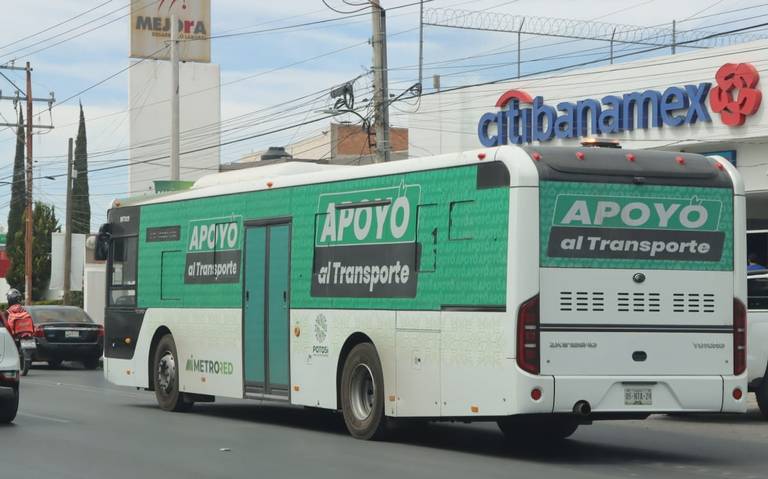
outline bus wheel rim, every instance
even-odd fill
[[[352,373],[350,384],[350,401],[351,411],[357,420],[364,421],[372,414],[376,395],[376,387],[371,369],[365,364],[358,364]]]
[[[173,355],[170,351],[166,351],[162,356],[158,364],[158,385],[163,392],[168,393],[172,390],[174,380],[176,372],[176,368],[175,359]]]

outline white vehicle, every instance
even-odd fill
[[[747,232],[748,251],[755,256],[752,270],[748,271],[748,368],[749,392],[755,392],[758,405],[763,416],[768,419],[768,364],[768,270],[762,270],[768,249],[768,230],[756,230]]]
[[[212,401],[215,396],[269,400],[342,411],[349,433],[363,439],[378,437],[398,418],[497,422],[506,435],[528,438],[569,436],[579,425],[606,418],[642,418],[654,413],[745,412],[746,344],[745,200],[742,179],[728,161],[686,153],[599,148],[505,147],[356,167],[288,163],[204,177],[190,189],[161,196],[116,202],[98,236],[97,255],[109,257],[105,330],[105,375],[111,383],[154,390],[160,407],[173,411],[187,410],[196,401]]]
[[[12,422],[16,416],[18,408],[19,398],[19,353],[14,342],[12,337],[0,320],[0,424]]]

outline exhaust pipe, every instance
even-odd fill
[[[573,408],[573,413],[578,416],[582,416],[583,417],[591,415],[591,406],[586,400],[581,400],[576,402]]]

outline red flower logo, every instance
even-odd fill
[[[760,91],[755,88],[759,80],[759,74],[753,65],[744,63],[738,64],[727,63],[716,72],[716,87],[712,89],[709,98],[711,107],[714,112],[719,113],[724,124],[731,126],[739,126],[743,124],[747,116],[754,114],[761,104],[762,95]]]

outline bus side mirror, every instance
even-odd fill
[[[111,235],[109,231],[109,224],[103,224],[100,228],[98,233],[96,236],[96,242],[94,252],[94,256],[96,260],[101,261],[107,260],[109,253],[109,248],[111,240]]]

